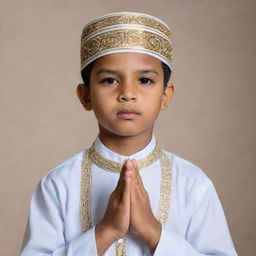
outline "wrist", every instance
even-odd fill
[[[110,243],[114,241],[116,236],[112,230],[111,229],[111,228],[104,224],[100,222],[95,226],[95,235],[100,239],[108,240],[109,242]]]
[[[155,253],[154,252],[160,239],[161,234],[162,230],[162,226],[160,222],[156,219],[155,219],[154,223],[153,223],[146,228],[144,233],[142,236],[143,239],[147,245],[151,253]]]
[[[116,239],[116,237],[109,227],[101,223],[98,223],[95,227],[95,236],[97,251],[99,256],[103,255],[108,248]]]
[[[99,236],[101,239],[106,237],[110,244],[114,242],[116,240],[122,237],[122,234],[121,234],[113,229],[110,225],[106,225],[105,223],[101,221],[95,227],[95,234]]]

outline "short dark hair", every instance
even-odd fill
[[[85,86],[89,88],[90,90],[90,77],[91,71],[93,67],[95,62],[92,62],[84,68],[81,72],[81,76]],[[165,63],[161,62],[163,70],[164,76],[164,89],[165,89],[169,81],[171,75],[171,71],[170,69]]]

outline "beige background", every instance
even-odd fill
[[[213,181],[223,205],[235,245],[239,254],[245,256],[252,256],[256,255],[255,170],[255,117],[256,33],[256,1],[252,0],[179,0],[135,1],[105,0],[81,1],[33,0],[5,1],[1,0],[0,15],[0,112],[1,116],[0,169],[0,200],[0,233],[1,255],[9,256],[18,254],[24,232],[32,191],[43,174],[69,156],[89,146],[97,135],[97,126],[93,114],[84,112],[76,97],[75,88],[80,81],[79,70],[79,49],[81,29],[86,22],[95,17],[109,12],[126,10],[145,12],[159,17],[169,24],[173,32],[173,38],[175,59],[172,80],[176,86],[176,94],[168,110],[162,113],[156,126],[156,135],[162,147],[199,165]]]

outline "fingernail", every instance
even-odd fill
[[[128,159],[126,161],[126,166],[129,168],[131,165],[131,161],[132,160]]]

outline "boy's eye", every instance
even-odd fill
[[[105,78],[101,80],[100,83],[113,84],[118,83],[118,81],[116,79],[112,78]]]
[[[151,79],[147,78],[141,78],[139,79],[140,83],[145,84],[151,84],[155,82]]]

